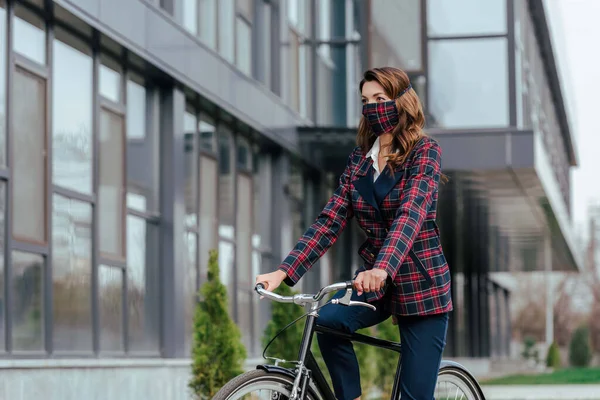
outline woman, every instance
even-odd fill
[[[363,106],[363,116],[360,121],[357,139],[358,145],[350,155],[337,189],[319,216],[275,272],[258,276],[256,281],[266,283],[268,290],[274,290],[284,281],[292,287],[336,240],[351,218],[355,217],[368,238],[358,251],[365,262],[355,277],[353,300],[368,301],[377,307],[376,312],[366,308],[329,304],[320,311],[318,321],[320,325],[351,332],[380,323],[392,315],[399,328],[403,347],[401,381],[401,396],[403,400],[414,399],[432,400],[445,341],[449,313],[452,309],[449,269],[440,244],[439,231],[435,222],[441,169],[441,150],[436,141],[423,134],[424,116],[419,98],[411,86],[407,75],[399,69],[387,67],[368,70],[360,84]],[[359,367],[351,342],[319,333],[318,342],[333,382],[336,397],[342,400],[359,399],[361,394]]]

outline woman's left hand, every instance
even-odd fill
[[[364,271],[359,273],[354,281],[354,286],[359,296],[364,292],[366,293],[378,291],[384,287],[388,275],[386,271],[381,269],[371,269],[373,270]]]

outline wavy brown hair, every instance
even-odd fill
[[[397,98],[400,93],[408,87],[410,81],[406,73],[398,68],[388,67],[369,69],[364,74],[359,86],[361,94],[365,82],[375,81],[382,86],[387,96],[391,99],[395,99],[399,115],[399,123],[392,132],[393,137],[387,161],[392,170],[405,162],[408,156],[421,137],[426,136],[423,130],[425,123],[425,118],[420,99],[413,88],[407,90],[401,97]],[[357,144],[365,153],[372,147],[377,137],[372,131],[364,115],[360,120],[357,137]]]

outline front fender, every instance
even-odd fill
[[[443,370],[445,368],[451,368],[458,369],[470,378],[475,384],[477,389],[480,394],[482,399],[485,399],[485,397],[481,387],[479,383],[472,373],[465,367],[461,364],[457,362],[449,360],[442,360],[440,366],[440,370]]]
[[[288,376],[288,377],[292,378],[292,381],[295,377],[295,373],[291,369],[273,365],[263,364],[261,365],[257,365],[256,369],[262,370],[269,373],[277,373]]]

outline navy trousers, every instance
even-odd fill
[[[400,388],[402,400],[433,400],[434,393],[443,350],[445,346],[448,321],[448,313],[430,316],[397,316],[402,346]],[[351,342],[328,334],[318,333],[317,338],[322,355],[330,373],[336,398],[340,400],[353,400],[361,395],[359,365]],[[328,304],[320,310],[317,324],[334,329],[352,333],[360,329],[379,324],[391,316],[380,302],[372,304],[378,307],[376,311],[361,306],[351,307],[337,304]],[[364,293],[360,296],[354,290],[352,300],[367,302]],[[333,296],[337,298],[343,297],[345,290]],[[396,371],[389,371],[391,375]]]

